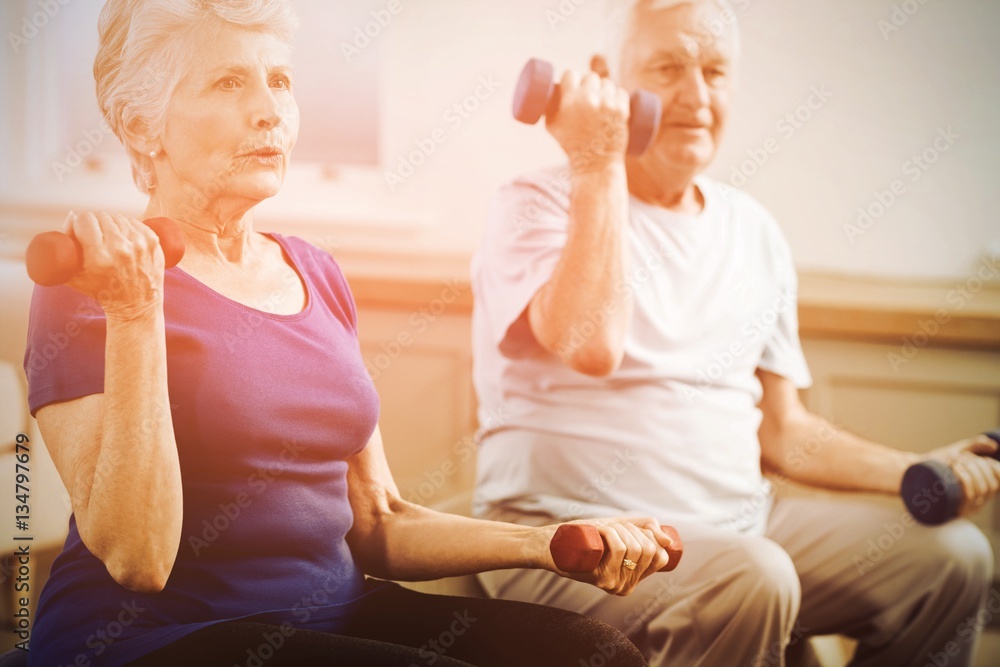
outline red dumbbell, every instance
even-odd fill
[[[43,286],[51,286],[64,284],[83,268],[83,248],[76,239],[60,232],[44,232],[35,236],[29,244],[26,253],[26,264],[29,277],[36,283]],[[158,217],[143,221],[157,234],[164,256],[166,269],[175,266],[184,255],[184,241],[177,223],[170,218]]]
[[[548,62],[538,59],[530,59],[522,71],[515,92],[513,106],[513,115],[518,121],[528,124],[536,124],[545,114],[550,114],[558,107],[560,96],[560,85],[555,83],[553,66]],[[646,151],[655,139],[659,129],[662,113],[662,104],[659,97],[647,91],[637,90],[631,96],[628,154],[639,155]]]
[[[556,531],[550,543],[550,549],[555,565],[564,572],[589,572],[594,570],[598,565],[605,552],[605,546],[597,528],[588,524],[562,524]],[[666,548],[669,558],[669,563],[659,571],[672,571],[678,565],[683,553],[683,543],[675,528],[668,526],[661,526],[662,531],[668,534],[671,539],[672,545]]]

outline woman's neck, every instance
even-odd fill
[[[170,197],[154,190],[145,211],[145,219],[156,217],[169,217],[178,223],[185,241],[185,258],[192,260],[199,258],[228,264],[245,264],[252,253],[253,225],[252,207],[246,202],[239,206],[236,202],[225,203],[217,200],[200,207],[194,205],[190,198]]]

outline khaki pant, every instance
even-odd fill
[[[976,526],[962,519],[934,528],[916,524],[900,504],[837,493],[832,498],[777,498],[771,512],[766,537],[744,536],[695,524],[674,523],[684,541],[685,553],[677,571],[650,575],[627,597],[612,596],[592,586],[542,570],[506,570],[479,574],[480,581],[490,596],[541,603],[590,615],[624,631],[643,653],[651,666],[712,667],[800,664],[808,652],[807,639],[809,635],[844,634],[859,641],[852,665],[958,667],[970,665],[978,641],[979,625],[1000,613],[1000,592],[989,590],[993,569],[991,546]],[[507,511],[494,513],[490,518],[537,524],[538,518]]]

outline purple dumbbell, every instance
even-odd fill
[[[560,85],[555,83],[553,66],[548,62],[538,59],[530,59],[524,68],[519,78],[514,97],[513,114],[518,121],[528,124],[536,124],[545,114],[550,114],[558,108],[560,96]],[[653,142],[658,132],[662,113],[662,105],[659,97],[647,91],[637,90],[631,96],[629,128],[630,135],[627,151],[629,155],[639,155],[646,151]]]
[[[906,506],[915,519],[922,523],[930,525],[939,525],[957,517],[963,498],[961,483],[951,468],[946,464],[932,460],[912,465],[905,472],[901,486],[901,495]],[[1000,445],[1000,429],[984,433]],[[1000,460],[1000,450],[988,455],[996,460]]]

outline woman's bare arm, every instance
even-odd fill
[[[437,512],[401,499],[385,458],[380,435],[377,429],[365,450],[349,459],[349,494],[355,522],[347,538],[354,556],[366,572],[379,577],[401,580],[424,580],[508,568],[542,568],[581,580],[618,595],[628,595],[640,580],[666,565],[669,559],[663,547],[671,543],[654,519],[614,519],[587,521],[597,527],[606,545],[605,555],[595,572],[573,575],[560,572],[552,561],[549,544],[557,526],[530,527],[507,523],[480,520]],[[622,562],[626,555],[639,563],[635,571],[622,568]]]
[[[153,592],[163,589],[174,562],[181,538],[182,500],[180,469],[168,398],[165,333],[162,298],[162,256],[149,230],[105,214],[87,214],[72,227],[84,248],[87,273],[69,284],[85,293],[100,295],[106,316],[104,393],[46,406],[36,413],[40,430],[58,471],[69,492],[81,538],[89,550],[104,563],[114,580],[131,590]]]

